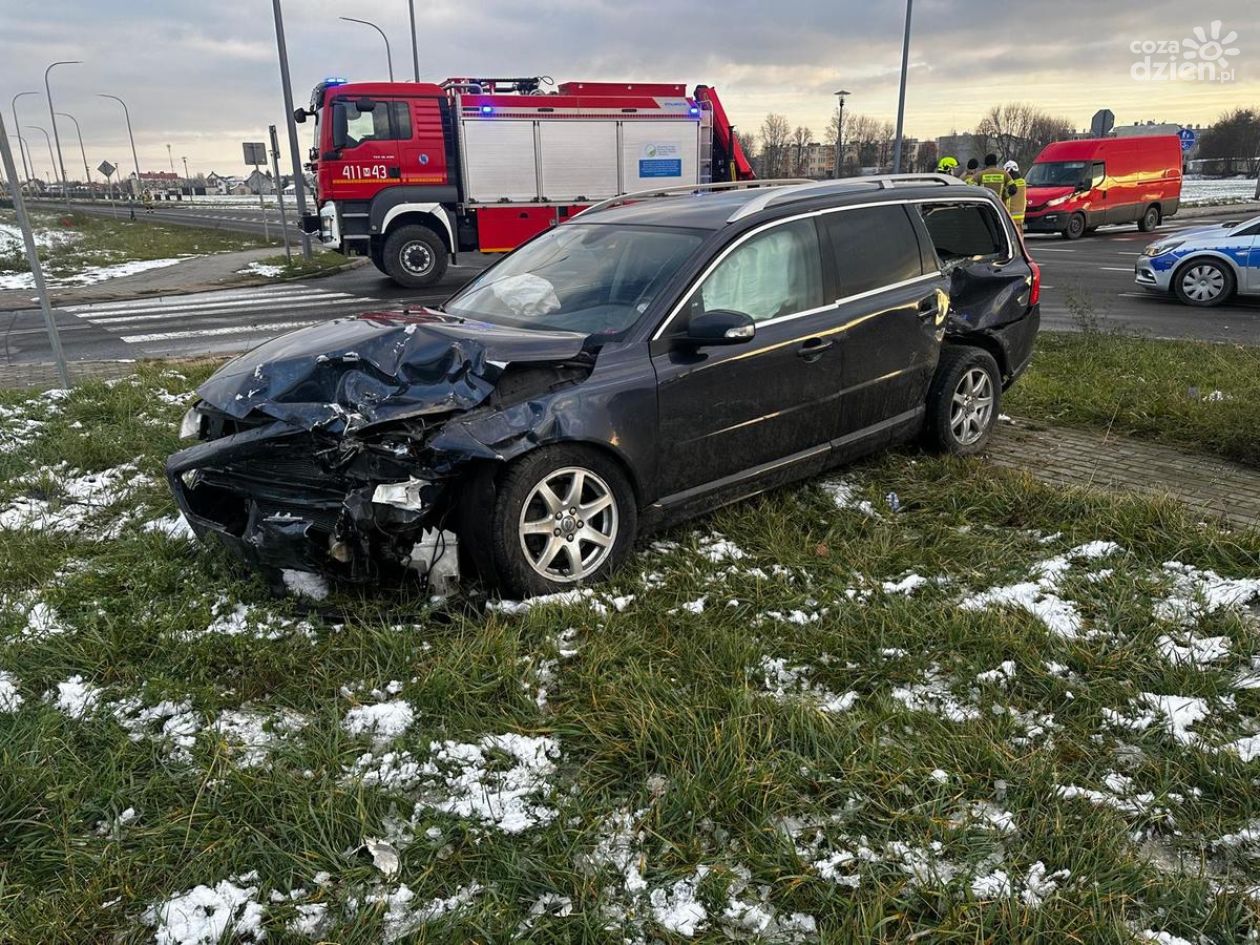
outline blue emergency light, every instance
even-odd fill
[[[484,115],[488,115],[493,113],[493,107],[489,105],[482,105],[480,108],[481,113]]]
[[[348,84],[348,80],[343,77],[327,77],[323,84],[327,87],[338,86]]]
[[[693,105],[689,109],[690,114],[694,116],[699,114],[700,110],[698,106]]]

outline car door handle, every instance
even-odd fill
[[[834,339],[815,337],[804,342],[798,350],[797,355],[808,362],[815,361],[834,345]]]

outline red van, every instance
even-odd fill
[[[1027,190],[1026,230],[1030,232],[1060,232],[1068,239],[1076,239],[1102,225],[1136,223],[1142,232],[1153,230],[1163,218],[1173,215],[1179,207],[1182,181],[1182,155],[1180,139],[1175,135],[1083,139],[1057,142],[1046,145],[1026,174]]]

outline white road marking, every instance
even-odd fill
[[[324,291],[299,283],[269,286],[254,286],[186,294],[178,294],[108,302],[97,302],[62,306],[58,306],[61,310],[70,312],[87,311],[96,311],[103,312],[122,308],[149,307],[188,304],[205,301],[245,298],[261,298],[298,291]]]
[[[168,316],[183,314],[194,315],[204,311],[247,308],[261,308],[267,306],[283,306],[315,300],[335,301],[354,297],[348,293],[331,293],[307,292],[281,296],[272,296],[261,299],[234,300],[162,307],[153,306],[128,310],[124,309],[105,313],[84,312],[75,313],[77,317],[100,322],[107,322],[120,319],[127,320],[143,314],[158,312]]]
[[[101,327],[106,327],[158,320],[175,320],[187,315],[200,319],[221,316],[232,316],[237,317],[248,314],[249,311],[219,309],[210,311],[147,314],[131,316],[116,316],[106,320],[89,319]],[[275,314],[301,309],[318,308],[342,308],[362,303],[363,311],[369,311],[380,306],[378,300],[349,297],[342,301],[334,300],[321,300],[303,301],[283,304]]]
[[[1109,271],[1133,273],[1134,271],[1133,267],[1099,267],[1100,270],[1105,271]]]
[[[238,334],[255,334],[272,332],[318,324],[321,320],[296,321],[255,325],[228,326],[219,328],[168,332],[138,335],[122,336],[121,340],[130,344],[136,344],[203,337],[211,337]]]

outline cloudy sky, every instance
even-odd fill
[[[752,130],[770,110],[822,133],[838,87],[851,91],[848,108],[882,119],[894,119],[904,6],[897,0],[725,0],[708,4],[638,0],[416,0],[422,78],[433,81],[453,75],[546,75],[567,79],[703,82],[716,86],[739,127]],[[1141,3],[1094,0],[918,0],[915,9],[906,133],[925,138],[972,127],[991,103],[1032,101],[1084,128],[1095,110],[1109,106],[1122,124],[1148,119],[1206,124],[1228,106],[1260,106],[1260,7],[1255,0],[1145,0]],[[48,109],[42,95],[44,66],[56,59],[84,60],[53,71],[55,105],[79,118],[92,168],[104,158],[131,167],[120,107],[95,93],[120,94],[130,105],[142,169],[168,169],[167,143],[178,166],[185,155],[193,172],[240,173],[242,140],[261,140],[267,125],[283,119],[270,1],[258,0],[0,0],[0,108],[11,125],[10,97],[18,91],[42,91],[19,101],[20,122],[48,127]],[[411,76],[406,0],[350,4],[337,0],[285,0],[285,12],[295,96],[304,103],[314,82],[330,74],[370,80],[386,77],[382,41],[367,27],[338,21],[345,14],[376,20],[392,40],[396,76]],[[1227,57],[1230,81],[1168,81],[1143,64],[1143,41],[1157,64],[1168,59],[1174,43],[1197,58],[1183,43],[1200,27],[1210,41],[1213,20],[1236,53]],[[48,150],[39,131],[23,129],[38,167],[48,169]],[[71,124],[62,127],[67,169],[83,164]]]

